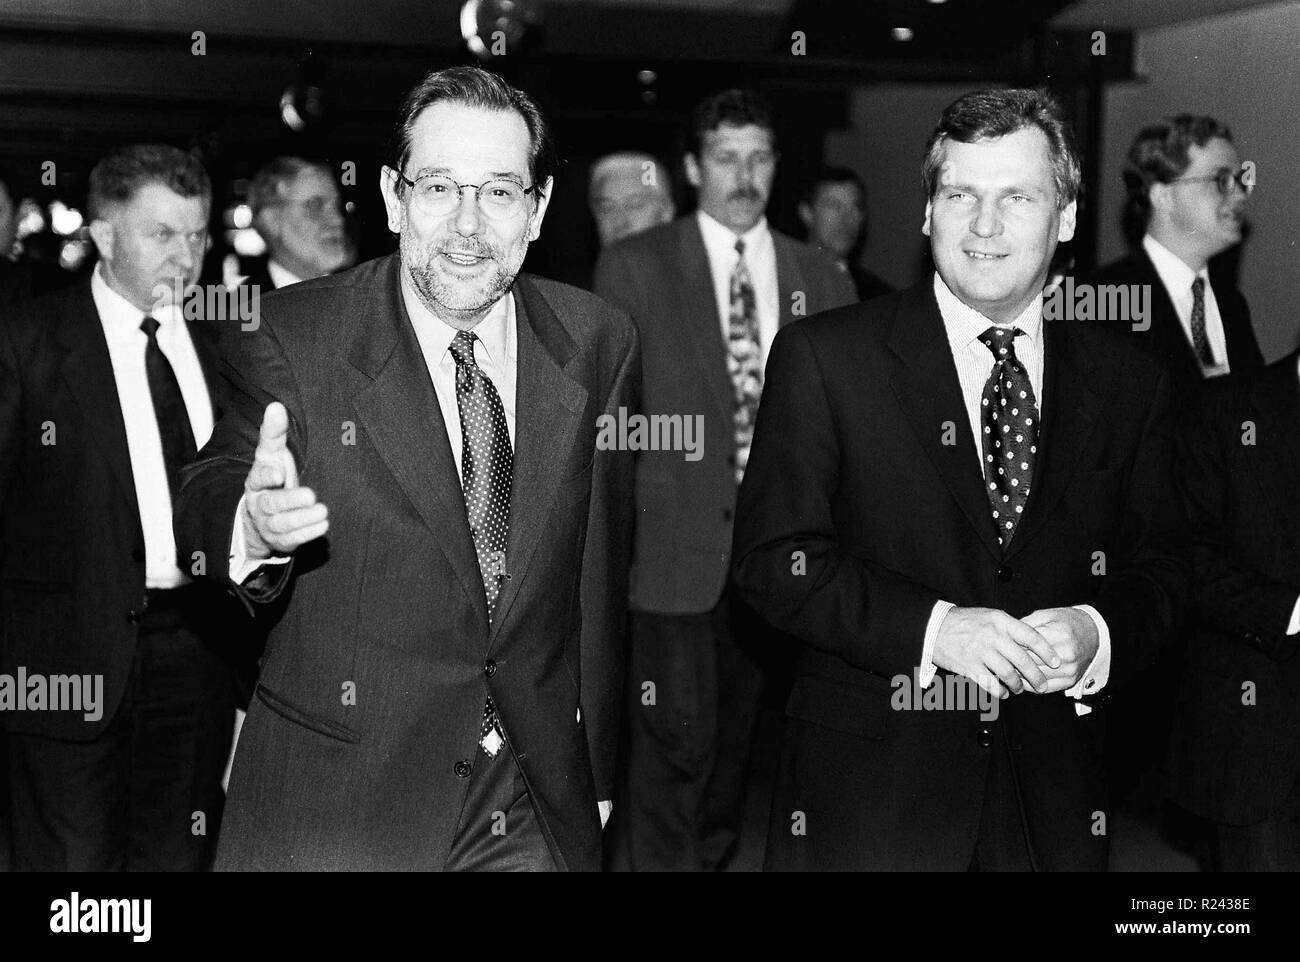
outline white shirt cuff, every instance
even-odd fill
[[[229,577],[236,585],[241,585],[263,565],[286,563],[291,559],[287,556],[278,556],[261,559],[248,559],[243,521],[245,510],[245,496],[241,496],[237,509],[233,528],[229,558]]]
[[[957,605],[944,601],[938,601],[935,605],[927,625],[923,643],[923,649],[917,677],[917,683],[921,689],[928,688],[938,670],[932,660],[937,637],[942,623],[946,615]]]
[[[1090,665],[1073,687],[1065,691],[1065,695],[1076,699],[1099,693],[1108,682],[1111,663],[1111,640],[1108,627],[1104,619],[1094,607],[1085,604],[1073,606],[1076,610],[1082,611],[1092,619],[1098,631],[1098,649]],[[1091,707],[1083,704],[1075,704],[1076,715],[1084,715],[1091,712]]]
[[[1285,633],[1289,636],[1300,633],[1300,597],[1298,597]]]

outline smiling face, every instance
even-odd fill
[[[101,257],[105,280],[117,292],[143,311],[149,311],[159,304],[170,302],[177,287],[182,290],[197,281],[208,245],[208,203],[204,197],[182,197],[163,184],[153,183],[141,186],[127,202],[113,205],[91,224],[90,230]]]
[[[739,127],[724,124],[702,135],[700,157],[689,153],[684,160],[688,181],[698,190],[698,208],[737,234],[744,233],[756,225],[765,212],[775,175],[776,157],[773,132],[753,124]]]
[[[386,167],[380,180],[390,229],[399,234],[401,266],[426,307],[443,321],[459,329],[471,329],[509,289],[524,260],[529,244],[539,236],[552,183],[539,184],[540,194],[529,194],[517,215],[499,220],[485,215],[472,188],[462,190],[458,205],[449,214],[432,216],[413,205],[414,190],[402,184],[395,171]],[[531,187],[529,130],[522,116],[514,111],[493,111],[442,100],[421,111],[412,130],[410,155],[403,173],[412,182],[427,174],[443,174],[460,184],[481,184],[494,180],[511,180],[523,187]]]
[[[1193,145],[1188,148],[1189,167],[1175,182],[1152,185],[1150,193],[1152,212],[1149,229],[1153,237],[1198,270],[1206,260],[1241,241],[1246,194],[1235,184],[1226,196],[1221,193],[1213,180],[1208,179],[1225,172],[1235,175],[1243,165],[1237,147],[1223,138],[1212,138],[1202,147]]]
[[[968,143],[948,141],[934,196],[927,205],[923,231],[930,239],[936,269],[951,291],[963,302],[995,322],[1008,323],[1016,319],[1042,290],[1057,243],[1074,236],[1076,203],[1059,210],[1047,136],[1036,127],[1027,127],[1005,136]]]

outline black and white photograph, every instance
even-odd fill
[[[434,881],[433,872],[647,875],[574,894],[618,900],[620,919],[660,918],[661,873],[804,875],[755,883],[768,897],[816,899],[852,872],[873,913],[916,931],[946,918],[1091,947],[1153,934],[1205,939],[1226,952],[1283,922],[1266,880],[1300,870],[1300,202],[1300,0],[5,0],[0,7],[0,902],[7,936],[198,947],[206,930],[249,939],[269,900],[374,899],[409,885],[359,874],[422,873],[429,906],[458,888],[481,926],[535,893]],[[708,904],[741,891],[719,879],[678,900]],[[979,898],[1014,900],[1033,920],[986,914]],[[269,872],[319,878],[287,894]]]

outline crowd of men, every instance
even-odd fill
[[[5,731],[4,853],[18,870],[226,869],[723,870],[734,864],[766,664],[788,651],[794,664],[766,843],[768,870],[1104,870],[1125,763],[1167,772],[1170,798],[1204,823],[1207,867],[1260,870],[1300,866],[1300,565],[1292,546],[1300,526],[1300,354],[1265,367],[1245,299],[1212,259],[1239,244],[1251,182],[1228,128],[1206,116],[1171,116],[1138,133],[1124,171],[1135,250],[1078,284],[1149,288],[1150,316],[1045,321],[1044,296],[1058,246],[1074,235],[1082,171],[1061,106],[1042,89],[979,90],[953,101],[918,154],[933,272],[898,293],[861,264],[867,187],[853,170],[827,167],[800,195],[806,242],[783,235],[766,218],[779,157],[772,109],[759,93],[734,88],[703,99],[692,115],[682,170],[697,204],[679,216],[670,167],[653,155],[619,151],[592,164],[588,197],[601,245],[590,292],[520,272],[547,212],[558,161],[548,121],[527,94],[483,69],[455,67],[430,73],[402,102],[379,185],[396,253],[357,264],[331,169],[298,157],[277,157],[252,180],[248,205],[268,253],[243,282],[264,293],[255,324],[188,322],[176,294],[197,281],[209,243],[212,186],[202,165],[179,148],[135,143],[104,156],[90,176],[88,220],[99,260],[87,278],[41,298],[21,265],[0,261],[0,727]],[[702,423],[703,448],[598,441],[598,427],[637,416]],[[13,197],[0,179],[0,249],[12,246]]]

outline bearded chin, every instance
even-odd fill
[[[470,284],[456,281],[439,272],[436,266],[437,253],[433,248],[403,249],[404,258],[409,265],[408,272],[414,286],[424,302],[430,305],[436,304],[445,309],[458,312],[474,312],[490,307],[509,289],[512,279],[499,265],[492,273]]]

